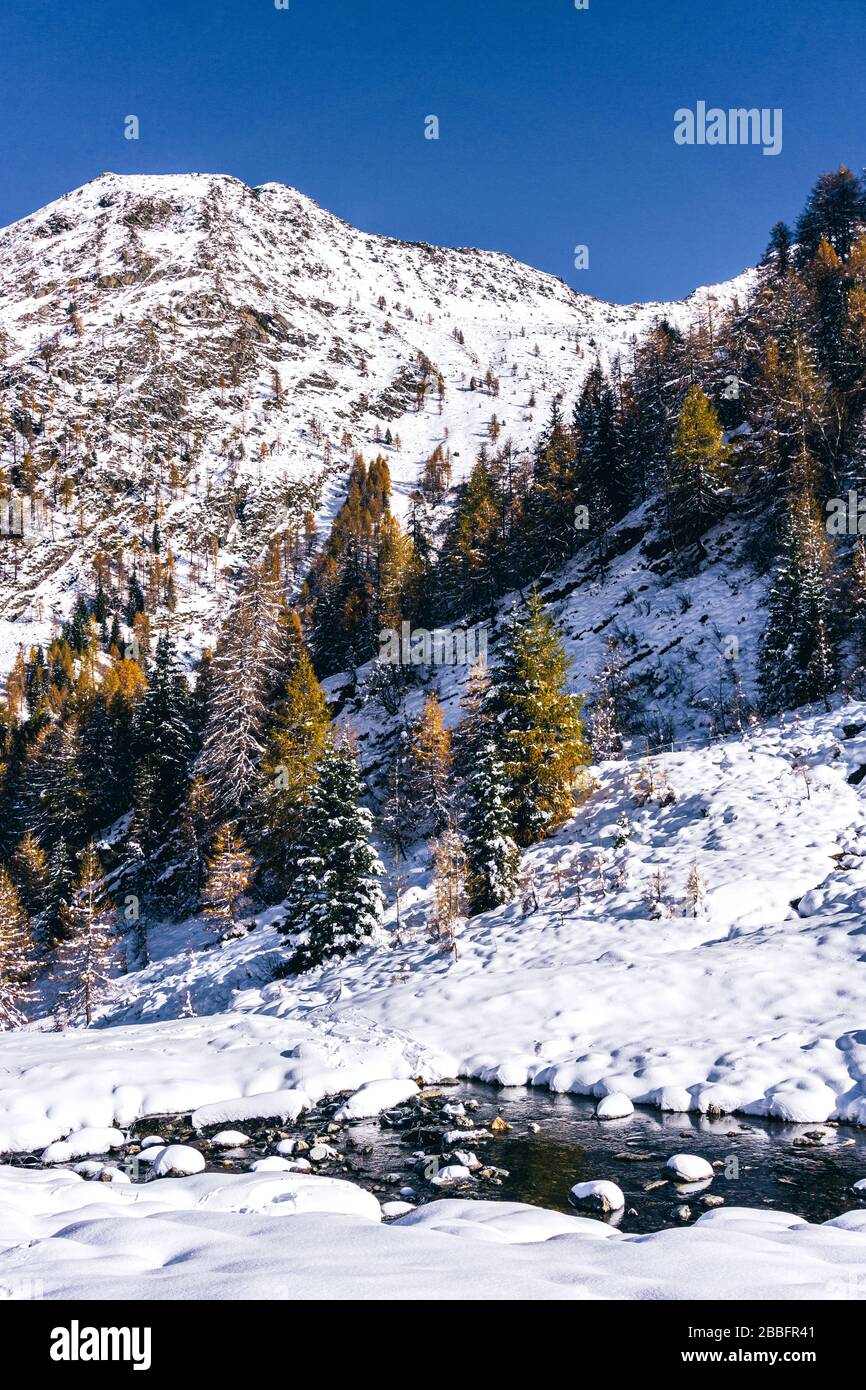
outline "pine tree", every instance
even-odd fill
[[[384,900],[378,880],[385,871],[370,839],[372,816],[360,803],[363,787],[356,758],[349,746],[343,745],[327,750],[317,770],[317,780],[305,821],[304,838],[297,857],[297,873],[290,888],[286,906],[286,917],[280,929],[289,937],[292,952],[287,969],[299,974],[333,959],[340,959],[379,939]]]
[[[7,869],[0,864],[0,1031],[18,1026],[25,1021],[23,1010],[26,1005],[28,994],[27,986],[33,975],[35,966],[30,921]]]
[[[278,886],[284,891],[291,879],[296,848],[300,838],[304,816],[312,795],[317,767],[331,737],[330,719],[326,697],[317,680],[307,651],[302,649],[286,685],[284,697],[274,709],[263,763],[264,787],[259,814],[260,836],[267,865]]]
[[[519,879],[520,857],[513,835],[512,819],[509,807],[509,786],[496,745],[491,739],[480,748],[478,761],[467,780],[467,807],[464,830],[468,905],[469,915],[490,911],[512,900],[517,890]]]
[[[860,180],[842,164],[838,170],[822,174],[811,191],[805,207],[796,225],[797,261],[800,267],[807,265],[815,255],[822,240],[827,240],[840,258],[846,259],[856,237],[866,219],[866,192]]]
[[[49,866],[47,857],[35,835],[28,830],[14,852],[12,859],[12,867],[22,904],[30,919],[37,939],[44,945],[43,935],[44,923],[43,916],[49,905]]]
[[[438,939],[457,957],[457,929],[466,912],[465,886],[466,874],[466,855],[461,837],[453,827],[449,827],[433,845],[433,901],[428,920]]]
[[[691,867],[687,878],[685,903],[686,915],[697,917],[701,915],[705,909],[705,903],[707,886],[696,861]]]
[[[591,759],[581,720],[581,699],[565,690],[570,664],[555,624],[545,612],[539,595],[532,591],[525,617],[515,611],[510,615],[498,665],[493,672],[490,706],[510,786],[517,844],[525,847],[546,837],[569,817],[579,796],[587,789],[581,774]]]
[[[213,928],[223,940],[238,933],[237,918],[240,909],[250,901],[245,896],[252,875],[253,861],[234,823],[226,823],[220,827],[215,836],[212,854],[208,860],[207,877],[202,895],[204,913]]]
[[[74,869],[65,840],[61,837],[52,847],[49,858],[47,900],[44,920],[46,941],[49,946],[54,946],[64,933],[64,908],[71,902],[75,878]]]
[[[785,531],[769,594],[769,614],[759,653],[759,681],[764,712],[772,713],[821,699],[826,702],[838,679],[838,659],[835,640],[834,596],[835,582],[828,539],[815,498],[807,480],[790,497]]]
[[[60,998],[67,1016],[83,1012],[87,1026],[92,1023],[94,1010],[100,996],[108,985],[112,968],[119,963],[120,952],[116,926],[116,913],[105,891],[103,870],[92,841],[83,852],[80,871],[70,903],[63,905],[62,914],[66,937],[57,945],[55,975],[60,987]]]
[[[271,581],[254,571],[225,626],[209,666],[207,721],[195,774],[206,782],[217,814],[226,821],[244,816],[260,792],[261,767],[264,748],[268,690],[272,689],[285,655],[285,628],[280,624],[281,598]]]
[[[452,766],[451,735],[444,723],[443,711],[435,692],[430,692],[426,698],[422,714],[414,723],[410,732],[410,753],[407,783],[405,793],[418,834],[441,833],[450,820],[451,806],[451,778]]]
[[[681,410],[673,450],[673,460],[666,491],[666,506],[669,534],[674,545],[687,544],[696,539],[720,513],[721,496],[727,484],[730,449],[724,442],[723,431],[712,405],[701,389],[693,385],[686,397]]]
[[[866,546],[862,536],[858,536],[854,546],[851,563],[851,571],[848,588],[850,616],[854,651],[858,674],[861,682],[866,674]]]

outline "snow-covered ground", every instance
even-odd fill
[[[183,1299],[358,1299],[501,1299],[863,1299],[866,1295],[866,1212],[853,1212],[818,1227],[783,1213],[731,1208],[706,1213],[692,1228],[634,1237],[601,1222],[513,1203],[438,1200],[385,1225],[374,1197],[346,1181],[284,1173],[159,1179],[139,1187],[85,1181],[73,1174],[0,1170],[0,1295],[8,1298]]]
[[[862,984],[866,835],[861,785],[847,779],[866,765],[866,705],[849,704],[734,739],[650,760],[654,791],[635,786],[647,771],[638,762],[603,765],[594,795],[562,831],[523,859],[539,897],[472,920],[459,932],[457,959],[428,937],[422,921],[430,883],[420,861],[406,883],[400,937],[310,978],[272,981],[281,943],[266,913],[245,936],[218,946],[193,922],[155,931],[149,968],[118,980],[93,1029],[54,1033],[47,1023],[0,1037],[0,1148],[38,1149],[84,1128],[126,1127],[141,1116],[207,1108],[202,1123],[236,1123],[257,1115],[293,1114],[309,1100],[370,1085],[353,1106],[365,1114],[412,1091],[412,1078],[430,1081],[456,1073],[501,1083],[622,1097],[676,1111],[737,1110],[810,1124],[834,1118],[866,1123],[866,1033]],[[485,1296],[862,1297],[866,1282],[866,1215],[855,1213],[816,1229],[792,1217],[733,1209],[709,1213],[692,1227],[636,1239],[596,1222],[492,1203],[437,1202],[384,1230],[353,1187],[350,1216],[305,1214],[293,1226],[292,1261],[281,1258],[280,1212],[297,1210],[293,1173],[161,1179],[135,1189],[5,1168],[0,1169],[1,1228],[10,1251],[0,1259],[0,1283],[41,1280],[48,1294],[122,1292],[125,1281],[152,1296],[238,1296],[281,1286],[288,1296],[357,1293],[381,1294]],[[695,863],[706,882],[706,904],[697,917],[685,913],[685,876]],[[313,1186],[310,1201],[332,1203],[334,1188]],[[653,916],[647,901],[662,875],[662,902]],[[149,1223],[143,1240],[131,1213]]]
[[[598,790],[561,832],[523,858],[538,897],[471,920],[459,933],[457,959],[429,938],[422,918],[430,883],[420,867],[402,901],[402,936],[312,976],[271,981],[281,942],[265,919],[237,941],[208,945],[201,927],[167,926],[153,936],[154,964],[117,981],[94,1030],[53,1033],[47,1022],[0,1038],[0,1147],[18,1150],[48,1143],[86,1125],[128,1124],[136,1118],[292,1088],[316,1098],[375,1080],[462,1074],[507,1085],[531,1084],[598,1096],[614,1092],[669,1110],[737,1110],[799,1122],[866,1121],[866,1021],[863,1016],[863,895],[866,890],[866,822],[860,789],[846,779],[866,762],[866,728],[866,705],[849,706],[747,736],[651,760],[655,789],[643,805],[640,763],[609,764],[597,770]],[[686,875],[695,863],[706,884],[706,902],[698,917],[685,913]],[[649,900],[661,884],[661,902],[654,915]]]

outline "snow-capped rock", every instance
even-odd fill
[[[672,1156],[667,1160],[666,1168],[672,1172],[676,1181],[689,1184],[694,1183],[699,1183],[710,1180],[714,1177],[714,1171],[712,1165],[701,1156],[679,1153]]]
[[[202,1172],[205,1167],[205,1159],[202,1153],[189,1145],[179,1144],[171,1144],[158,1153],[153,1165],[153,1172],[156,1177],[181,1177]]]
[[[573,1204],[582,1208],[607,1214],[623,1209],[625,1205],[624,1194],[617,1184],[608,1180],[592,1180],[574,1184],[570,1191],[570,1199]]]
[[[634,1113],[634,1106],[630,1098],[622,1092],[612,1092],[601,1099],[596,1108],[596,1117],[601,1120],[610,1120],[628,1117]]]

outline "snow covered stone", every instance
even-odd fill
[[[373,1118],[385,1110],[402,1103],[418,1094],[418,1087],[415,1081],[408,1079],[396,1080],[392,1079],[371,1081],[364,1084],[338,1109],[334,1117],[336,1121]]]
[[[455,1163],[471,1170],[476,1169],[482,1166],[476,1154],[472,1151],[455,1150],[453,1155]]]
[[[607,1180],[594,1180],[575,1184],[570,1190],[570,1199],[574,1205],[589,1210],[600,1212],[605,1215],[624,1208],[625,1204],[624,1194],[617,1184]]]
[[[668,1159],[666,1166],[674,1175],[676,1181],[687,1183],[696,1183],[711,1180],[714,1176],[714,1170],[709,1162],[700,1156],[685,1154],[677,1154]]]
[[[445,1186],[454,1183],[470,1180],[472,1176],[469,1167],[461,1164],[452,1164],[442,1168],[431,1180],[434,1185]]]
[[[381,1207],[382,1215],[389,1218],[394,1218],[402,1216],[415,1210],[414,1204],[408,1201],[392,1199],[383,1203]]]
[[[156,1146],[165,1147],[166,1141],[160,1136],[154,1135],[150,1135],[141,1140],[141,1148],[143,1149]]]
[[[600,1120],[610,1120],[628,1117],[634,1113],[634,1106],[630,1098],[624,1092],[614,1092],[601,1099],[596,1109],[596,1118]]]
[[[250,1164],[249,1172],[275,1171],[298,1171],[301,1160],[293,1160],[275,1155],[271,1155],[256,1160]],[[311,1166],[304,1161],[307,1169]]]
[[[211,1145],[215,1146],[230,1147],[240,1147],[247,1145],[251,1142],[250,1138],[241,1132],[236,1130],[222,1130],[209,1141]]]
[[[281,1091],[262,1093],[228,1099],[224,1101],[201,1106],[192,1113],[192,1124],[197,1130],[216,1123],[257,1119],[278,1119],[284,1122],[296,1120],[303,1110],[310,1108],[311,1102],[306,1093],[298,1089],[287,1089]]]
[[[159,1153],[153,1165],[153,1171],[157,1177],[179,1177],[196,1174],[203,1171],[205,1167],[205,1158],[199,1150],[183,1144],[174,1144],[168,1146]]]
[[[855,1182],[852,1186],[852,1191],[866,1201],[866,1178],[864,1178]]]
[[[67,1162],[75,1158],[104,1153],[123,1146],[126,1142],[123,1134],[115,1128],[94,1128],[82,1129],[71,1134],[64,1140],[55,1141],[44,1150],[41,1156],[43,1162],[47,1164]]]

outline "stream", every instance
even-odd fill
[[[782,1210],[819,1223],[863,1205],[851,1186],[866,1175],[866,1129],[847,1126],[792,1125],[734,1115],[713,1118],[640,1109],[626,1119],[600,1122],[592,1099],[529,1088],[500,1089],[481,1083],[463,1081],[425,1088],[418,1097],[374,1119],[337,1124],[333,1117],[341,1098],[326,1099],[293,1124],[257,1120],[229,1123],[197,1133],[188,1116],[152,1117],[133,1126],[126,1149],[104,1156],[107,1165],[124,1168],[134,1182],[148,1180],[150,1168],[136,1157],[142,1139],[151,1135],[196,1147],[206,1154],[208,1170],[245,1172],[254,1160],[273,1154],[280,1140],[295,1141],[292,1162],[301,1159],[309,1171],[347,1178],[375,1192],[381,1200],[424,1202],[450,1196],[522,1202],[568,1212],[572,1185],[597,1178],[614,1181],[625,1193],[625,1210],[612,1218],[623,1231],[643,1233],[695,1220],[713,1204]],[[678,1152],[699,1155],[717,1167],[712,1183],[697,1189],[681,1189],[665,1169],[667,1159]],[[436,1181],[445,1166],[458,1163],[453,1150],[476,1155],[479,1163],[469,1179],[443,1184]],[[251,1142],[237,1149],[211,1143],[221,1130],[240,1130]],[[12,1158],[15,1166],[42,1167],[36,1153]],[[445,1105],[459,1114],[445,1115]]]

